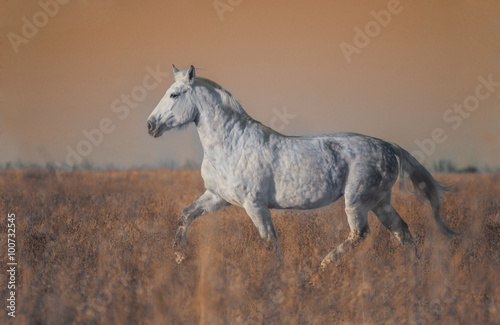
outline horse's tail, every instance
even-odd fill
[[[391,144],[393,149],[399,160],[400,188],[408,188],[405,184],[405,176],[409,176],[413,187],[413,191],[419,199],[426,198],[430,203],[433,210],[434,217],[438,227],[447,237],[451,237],[459,235],[445,224],[440,215],[440,206],[441,208],[440,198],[443,193],[451,190],[451,188],[438,181],[408,152],[397,145]]]

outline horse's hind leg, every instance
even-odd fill
[[[359,243],[363,239],[364,239],[369,232],[368,217],[367,219],[368,212],[364,206],[352,202],[346,196],[346,206],[345,210],[350,228],[350,233],[347,239],[328,254],[321,263],[321,269],[325,269],[328,264],[338,259],[341,255],[346,253],[352,247]]]
[[[414,241],[412,236],[406,223],[400,216],[391,203],[391,196],[390,194],[376,205],[372,210],[376,215],[383,225],[387,227],[391,232],[396,239],[403,245],[407,245],[414,250],[415,255],[417,256],[417,249]]]

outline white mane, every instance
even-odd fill
[[[221,105],[226,108],[229,108],[234,111],[244,115],[249,118],[250,117],[235,98],[233,97],[231,93],[226,90],[214,81],[204,78],[196,77],[197,81],[204,86],[208,88],[213,88],[216,93],[220,96],[221,100]]]

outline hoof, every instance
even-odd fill
[[[324,271],[331,263],[337,261],[339,256],[339,254],[335,251],[337,250],[334,250],[328,254],[322,261],[319,268],[320,271]]]
[[[177,264],[181,264],[186,258],[187,257],[186,254],[179,252],[175,252],[175,261]]]
[[[321,263],[319,268],[319,272],[320,270],[321,272],[325,271],[329,264],[332,263],[332,260],[326,259],[324,259]]]

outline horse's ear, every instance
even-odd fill
[[[180,70],[176,68],[174,64],[172,64],[173,76],[174,81],[176,81],[178,76],[178,74]]]
[[[195,73],[195,69],[193,65],[191,65],[187,73],[188,80],[189,84],[192,84],[194,81],[196,76]]]

